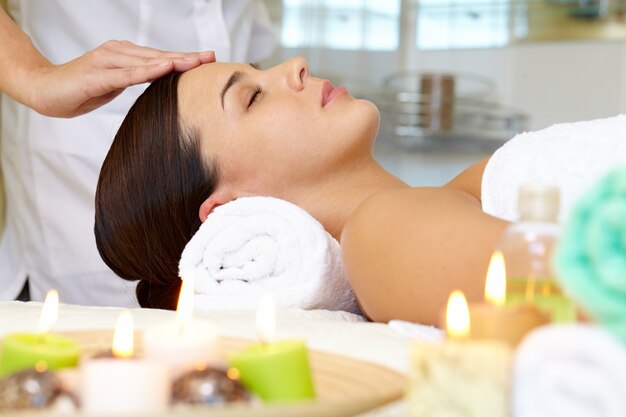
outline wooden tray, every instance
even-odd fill
[[[285,416],[296,417],[331,417],[350,416],[368,411],[399,399],[404,395],[407,379],[401,374],[378,365],[342,356],[314,351],[310,351],[310,358],[317,398],[313,401],[281,405],[244,405],[240,404],[220,407],[176,407],[161,415],[152,414],[153,417],[169,416],[190,417],[210,416],[215,417],[280,417]],[[64,335],[77,341],[82,346],[84,355],[90,356],[111,347],[112,331],[82,331],[80,332],[65,332]],[[240,349],[253,342],[244,339],[222,338],[219,345],[219,350],[223,355]],[[56,416],[51,411],[5,413],[4,416],[27,417]],[[141,337],[136,333],[135,348],[137,355],[141,354]]]

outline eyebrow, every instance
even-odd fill
[[[236,71],[231,74],[231,75],[225,84],[220,94],[222,108],[224,109],[224,97],[228,90],[234,85],[246,74],[240,71]]]
[[[224,99],[225,95],[230,88],[243,78],[247,74],[241,71],[234,71],[231,75],[225,84],[220,94],[221,104],[224,110]],[[248,63],[249,66],[256,69],[256,66],[252,63]]]

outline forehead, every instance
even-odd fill
[[[180,116],[186,121],[193,122],[199,122],[198,118],[203,114],[219,109],[221,111],[221,104],[220,94],[224,86],[233,72],[238,71],[245,71],[250,67],[244,64],[222,63],[212,63],[202,65],[186,72],[181,76],[178,87],[178,100]]]

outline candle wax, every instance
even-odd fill
[[[86,361],[81,367],[81,409],[83,413],[94,415],[124,415],[160,413],[165,411],[169,403],[171,388],[167,369],[164,365],[144,360],[109,358],[99,358]]]
[[[277,341],[279,342],[253,344],[239,352],[230,355],[230,365],[239,371],[242,384],[265,401],[276,402],[313,399],[315,395],[308,358],[308,354],[305,344],[300,341]]]
[[[144,356],[149,359],[163,363],[169,367],[171,374],[175,377],[200,365],[216,365],[220,363],[216,345],[218,336],[217,328],[211,321],[195,319],[186,323],[182,329],[178,322],[161,323],[147,329],[143,333],[143,342]]]
[[[442,343],[416,343],[412,348],[412,362],[410,386],[407,396],[409,416],[416,417],[449,416],[480,417],[508,417],[508,396],[512,353],[510,348],[503,343],[491,341],[470,341],[446,341]]]
[[[502,341],[510,346],[515,347],[525,336],[529,332],[535,328],[550,323],[550,317],[533,306],[528,304],[523,304],[512,306],[500,307],[486,303],[469,304],[470,317],[471,339],[490,339]]]
[[[2,353],[0,359],[0,376],[4,376],[23,369],[34,368],[37,363],[44,362],[48,370],[55,370],[77,366],[80,353],[80,347],[76,342],[64,337],[52,334],[31,334],[23,333],[21,334],[12,334],[5,337],[2,342]]]

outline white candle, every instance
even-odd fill
[[[133,332],[132,317],[129,311],[122,311],[115,330],[112,358],[96,358],[86,361],[81,369],[82,390],[81,395],[82,410],[85,414],[100,415],[117,415],[146,414],[162,412],[167,408],[171,394],[171,385],[166,367],[157,362],[132,358],[133,350]]]
[[[217,328],[212,322],[193,318],[193,299],[194,295],[193,280],[191,276],[183,281],[177,309],[177,317],[175,321],[158,324],[147,329],[143,334],[143,345],[145,357],[162,363],[169,367],[171,375],[175,377],[197,366],[216,365],[220,364],[216,343],[218,336]]]
[[[508,413],[508,399],[511,359],[512,352],[509,346],[501,342],[490,340],[471,340],[473,330],[466,298],[459,290],[450,295],[446,316],[446,328],[448,339],[442,343],[415,343],[412,349],[412,367],[410,388],[407,398],[409,416],[414,417],[447,416],[487,417],[506,417]]]

